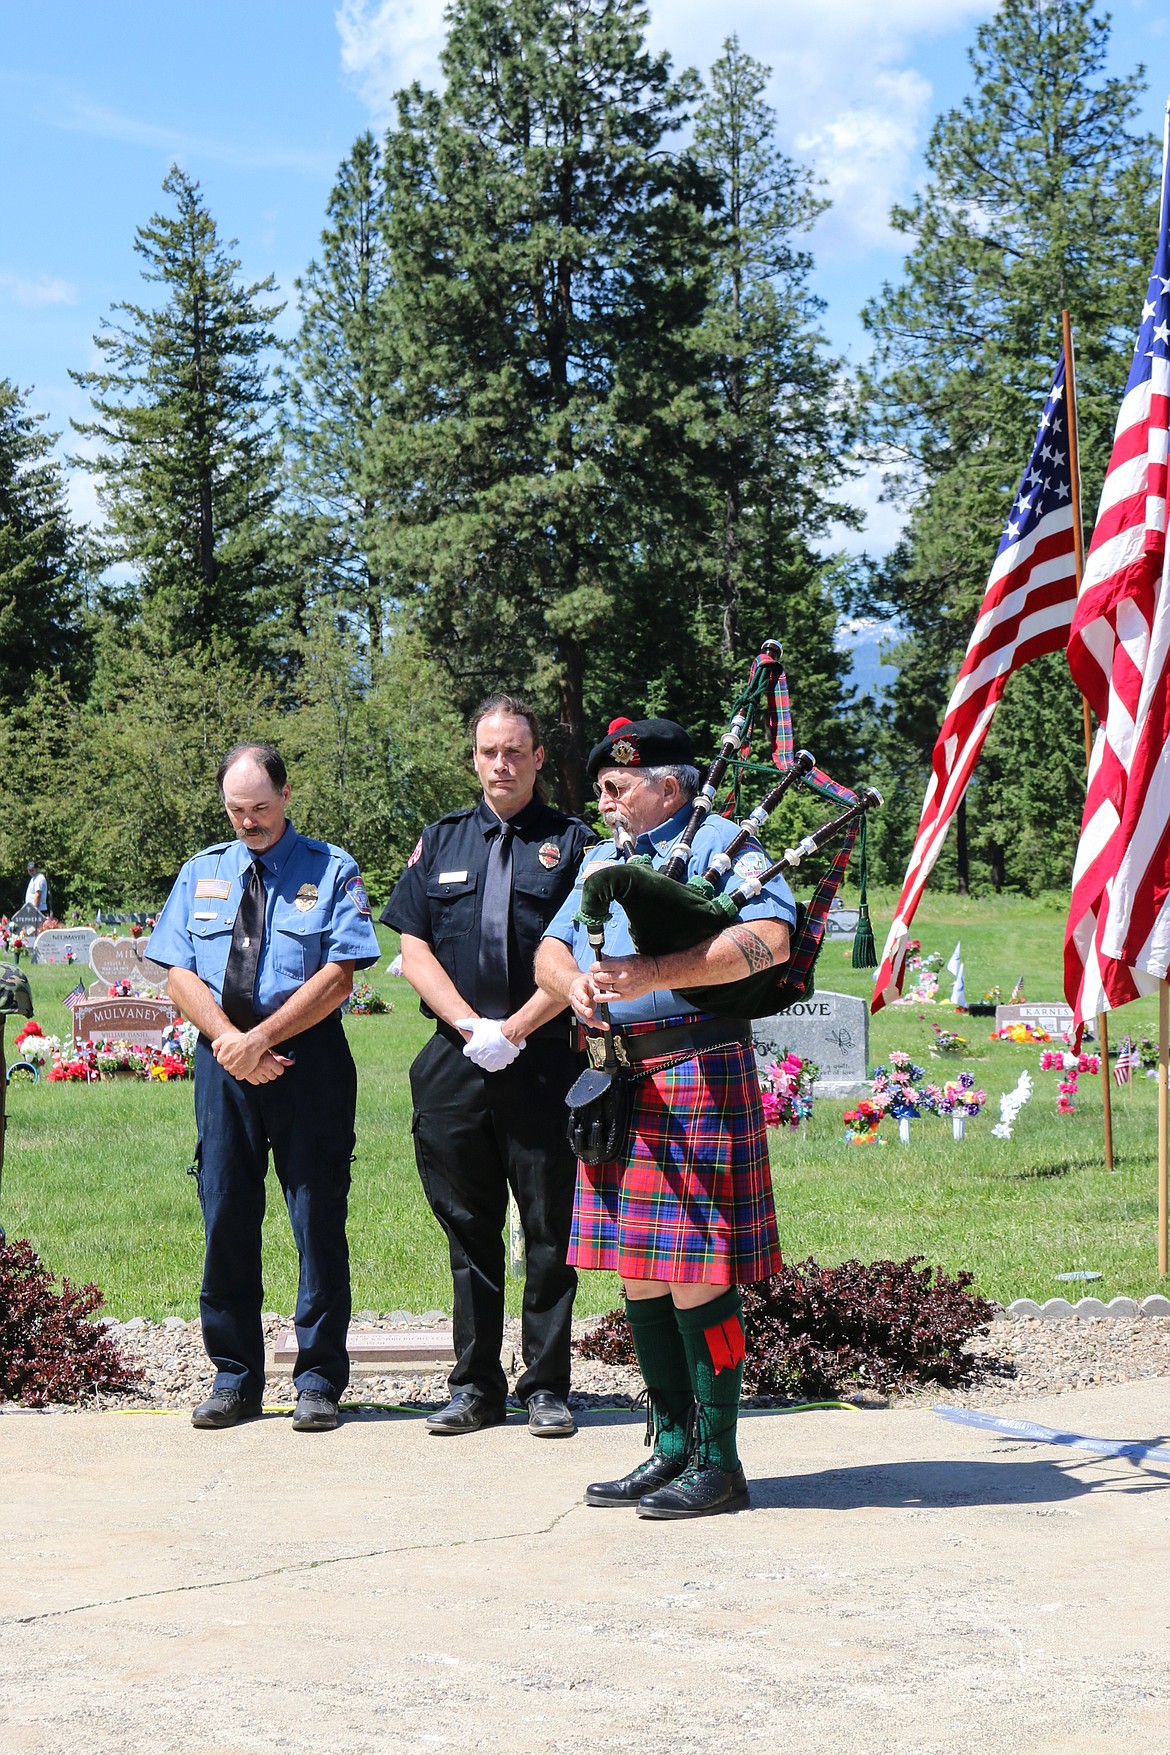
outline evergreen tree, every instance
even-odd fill
[[[812,258],[797,242],[828,205],[817,193],[812,176],[775,147],[775,113],[763,98],[771,71],[746,54],[733,35],[710,73],[708,94],[698,109],[694,137],[695,156],[721,196],[711,222],[716,242],[712,296],[700,337],[716,386],[719,470],[713,485],[724,694],[733,694],[744,664],[763,638],[777,633],[785,643],[799,716],[818,733],[813,741],[826,762],[843,753],[843,684],[849,661],[834,649],[836,613],[831,590],[832,570],[812,549],[834,521],[856,523],[857,513],[833,499],[851,436],[845,425],[840,363],[828,355],[818,322],[824,306],[808,289]]]
[[[136,575],[144,611],[173,651],[220,634],[246,637],[278,603],[280,579],[273,511],[278,490],[265,357],[274,344],[271,325],[283,307],[265,300],[276,289],[272,276],[247,286],[239,281],[239,263],[222,244],[197,184],[175,165],[162,186],[176,206],[173,215],[156,214],[135,236],[144,279],[162,288],[163,298],[154,307],[120,302],[94,339],[104,361],[97,370],[70,374],[90,394],[96,418],[75,428],[97,444],[96,454],[74,459],[95,475],[107,524],[106,559],[130,564]]]
[[[322,234],[322,261],[313,261],[296,285],[300,298],[301,323],[291,351],[296,364],[283,378],[287,394],[284,422],[287,466],[296,512],[292,535],[299,577],[311,582],[310,592],[360,618],[372,652],[385,650],[389,609],[387,584],[373,559],[377,521],[392,515],[392,500],[374,465],[373,437],[393,389],[393,327],[388,309],[389,259],[384,232],[385,188],[379,147],[369,132],[362,134],[341,167],[328,206],[329,225]]]
[[[36,671],[54,672],[77,678],[82,657],[81,613],[85,570],[81,546],[66,507],[59,468],[50,455],[52,438],[42,430],[42,418],[29,412],[26,398],[8,379],[0,379],[0,710],[7,711],[23,698]]]
[[[1099,495],[1154,240],[1155,143],[1130,132],[1143,79],[1103,76],[1110,28],[1091,0],[1006,0],[992,21],[980,27],[970,57],[975,84],[960,108],[938,118],[926,156],[930,180],[910,207],[894,209],[891,222],[912,241],[901,285],[887,288],[863,313],[876,345],[866,388],[868,437],[889,471],[891,489],[913,506],[906,535],[873,595],[899,615],[907,633],[887,741],[895,792],[907,805],[887,875],[898,879],[916,821],[929,756],[1036,428],[1038,414],[1060,347],[1060,313],[1070,309],[1076,342],[1084,508],[1090,519]],[[1011,679],[968,798],[972,849],[987,861],[994,881],[1036,886],[1067,882],[1083,801],[1079,699],[1059,658],[1032,665],[1027,683]],[[1031,805],[1023,768],[1047,767],[1044,820],[1026,859],[1018,831]]]
[[[694,686],[693,628],[701,583],[693,563],[703,521],[709,423],[700,359],[691,342],[704,307],[710,245],[702,219],[709,190],[690,160],[667,149],[698,87],[643,44],[645,12],[634,0],[454,0],[443,57],[444,94],[406,93],[386,146],[395,325],[404,403],[380,434],[383,479],[413,484],[409,509],[382,532],[381,567],[415,583],[428,643],[448,664],[461,708],[498,681],[524,682],[547,710],[563,802],[579,808],[585,793],[584,754],[597,721],[617,710],[677,704]]]

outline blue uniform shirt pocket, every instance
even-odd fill
[[[224,974],[231,945],[234,920],[234,913],[228,917],[217,917],[209,920],[191,919],[189,929],[195,956],[195,972],[217,995],[221,995]]]
[[[319,908],[305,913],[294,908],[278,906],[272,921],[271,946],[272,966],[276,973],[300,985],[321,967],[321,933],[325,923]]]

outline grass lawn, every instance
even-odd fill
[[[886,1009],[872,1022],[870,1066],[900,1048],[941,1081],[968,1066],[989,1093],[988,1109],[956,1145],[948,1123],[929,1118],[913,1124],[910,1147],[846,1148],[839,1103],[819,1102],[806,1134],[771,1135],[773,1175],[782,1244],[789,1259],[922,1255],[952,1271],[970,1267],[981,1291],[999,1300],[1079,1291],[1054,1281],[1060,1271],[1095,1268],[1104,1278],[1087,1289],[1103,1297],[1156,1291],[1156,1084],[1141,1077],[1114,1096],[1116,1170],[1103,1167],[1100,1079],[1082,1075],[1076,1115],[1055,1114],[1057,1074],[1039,1072],[1039,1049],[987,1042],[990,1020],[958,1019],[948,1006]],[[42,1081],[9,1086],[9,1120],[0,1217],[10,1237],[28,1236],[55,1272],[99,1283],[117,1316],[195,1315],[201,1262],[201,1229],[193,1179],[186,1175],[195,1144],[191,1085],[152,1086],[126,1080],[88,1088]],[[421,1195],[414,1166],[407,1069],[429,1031],[406,984],[385,974],[381,964],[373,982],[396,1007],[391,1016],[351,1019],[346,1026],[359,1068],[358,1137],[350,1220],[355,1309],[450,1309],[446,1247]],[[924,948],[948,955],[961,938],[970,1000],[997,982],[1006,994],[1022,974],[1030,1000],[1059,997],[1063,912],[1060,902],[926,897],[915,926]],[[296,1259],[275,1180],[265,1235],[266,1307],[288,1312],[294,1303]],[[60,1000],[78,978],[73,968],[29,970],[42,1028],[64,1034],[68,1019]],[[1037,1086],[1008,1143],[990,1136],[1000,1096],[1027,1067]],[[850,968],[848,950],[827,949],[818,969],[819,986],[868,996],[872,976]],[[968,1036],[983,1058],[928,1060],[932,1021]],[[1113,1018],[1111,1038],[1156,1030],[1156,1000],[1139,1002]],[[616,1300],[611,1276],[585,1275],[577,1303],[581,1314],[610,1308]],[[879,949],[895,897],[880,892],[873,910]],[[387,958],[394,953],[394,935],[380,931]]]

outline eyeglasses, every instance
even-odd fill
[[[598,799],[604,798],[619,803],[629,796],[636,787],[644,783],[645,776],[634,776],[623,787],[611,780],[606,780],[602,782],[594,782],[593,787],[594,796]]]

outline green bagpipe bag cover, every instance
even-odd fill
[[[722,931],[740,918],[734,903],[700,878],[682,883],[666,877],[647,862],[639,859],[598,868],[585,878],[577,921],[588,929],[602,930],[615,902],[626,911],[635,948],[641,954],[656,956],[687,950]],[[806,987],[797,992],[789,980],[787,964],[724,984],[678,991],[695,1009],[725,1017],[750,1018],[774,1015],[811,990],[811,972]],[[795,940],[803,911],[798,903],[798,919],[792,935]]]

